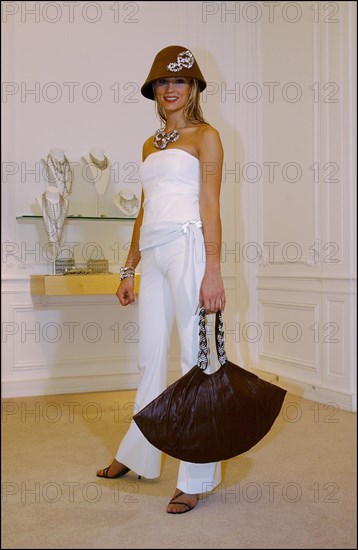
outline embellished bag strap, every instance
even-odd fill
[[[215,330],[216,346],[218,359],[221,366],[225,365],[227,361],[227,358],[224,345],[225,340],[224,339],[224,332],[223,328],[222,313],[220,309],[216,314],[215,326]]]
[[[205,318],[205,311],[203,307],[199,312],[199,344],[198,361],[198,365],[201,370],[205,370],[208,365],[208,350],[206,333]]]
[[[199,342],[198,365],[201,370],[206,370],[208,363],[208,348],[206,330],[205,309],[201,308],[199,312]],[[223,366],[227,363],[227,358],[224,347],[224,335],[222,317],[220,309],[216,314],[215,323],[215,337],[217,354],[220,365]]]

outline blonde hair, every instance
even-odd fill
[[[199,84],[198,80],[194,78],[191,82],[191,86],[189,95],[188,100],[185,106],[184,111],[184,119],[187,124],[192,123],[200,123],[209,124],[204,118],[200,104],[200,91]],[[156,113],[159,119],[165,124],[167,120],[166,118],[165,111],[162,106],[160,106],[156,98],[155,87],[155,83],[153,83],[153,90],[155,99],[155,103]]]

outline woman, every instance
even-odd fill
[[[136,404],[140,410],[167,387],[167,355],[169,350],[171,330],[175,319],[180,340],[182,375],[197,363],[198,343],[198,309],[203,306],[208,314],[225,309],[225,294],[220,268],[221,234],[220,206],[219,202],[223,156],[223,150],[218,132],[204,120],[200,106],[200,92],[205,89],[206,83],[193,54],[183,46],[169,46],[158,53],[141,91],[144,97],[155,101],[158,114],[164,127],[144,142],[140,175],[143,187],[141,206],[133,229],[132,244],[125,267],[121,269],[121,281],[117,291],[118,300],[124,306],[134,303],[134,270],[141,259],[141,279],[139,299],[139,367],[144,373],[136,395]],[[98,477],[115,478],[123,476],[131,469],[141,476],[152,478],[160,476],[161,452],[147,441],[133,422],[118,449],[116,457],[110,466],[97,472]],[[198,502],[199,494],[213,489],[221,480],[221,463],[194,464],[180,461],[177,488],[166,509],[168,513],[182,513],[192,510]]]

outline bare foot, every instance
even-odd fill
[[[188,494],[183,492],[178,489],[177,488],[173,497],[169,503],[166,509],[167,513],[178,514],[187,512],[191,510],[197,505],[198,501],[198,494]]]
[[[114,478],[120,477],[122,476],[129,472],[129,468],[128,468],[119,462],[115,459],[114,459],[110,466],[104,469],[100,470],[97,471],[97,477]]]

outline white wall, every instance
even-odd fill
[[[138,172],[142,142],[159,126],[152,103],[141,96],[139,91],[157,51],[170,44],[181,44],[192,49],[209,84],[201,99],[205,116],[221,133],[225,154],[222,195],[223,246],[222,265],[229,306],[224,315],[228,356],[243,366],[278,375],[280,383],[292,391],[323,403],[333,402],[344,408],[354,409],[356,352],[354,344],[355,324],[355,115],[355,3],[314,3],[315,11],[308,3],[170,2],[3,3],[3,238],[3,396],[135,388],[139,380],[136,359],[137,339],[136,308],[121,308],[113,296],[73,297],[36,297],[29,294],[29,274],[52,272],[44,252],[47,240],[41,221],[21,222],[15,217],[36,212],[35,200],[46,187],[40,162],[51,147],[62,147],[73,164],[78,162],[69,213],[118,215],[110,198],[125,186],[140,194]],[[98,242],[110,261],[112,271],[117,271],[125,256],[133,222],[71,221],[66,226],[66,241],[72,244],[77,263],[84,263],[88,242]],[[112,164],[112,180],[106,195],[97,203],[93,188],[81,178],[81,159],[93,145],[104,149]],[[170,359],[170,380],[178,375],[178,343],[175,337]]]
[[[336,402],[339,406],[355,407],[355,380],[356,348],[352,330],[356,322],[355,300],[356,278],[356,224],[355,209],[356,199],[355,130],[356,7],[352,2],[334,3],[317,2],[313,11],[310,3],[299,3],[303,14],[295,24],[263,25],[261,31],[258,64],[259,81],[278,81],[276,100],[271,104],[263,103],[259,119],[261,123],[261,162],[277,162],[273,184],[266,169],[260,190],[259,241],[271,243],[270,256],[263,261],[258,274],[259,314],[260,323],[274,323],[275,338],[270,341],[268,329],[260,342],[259,363],[261,367],[286,378],[294,389],[300,383],[307,398]],[[290,10],[290,19],[299,14],[293,6]]]

